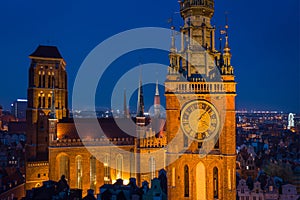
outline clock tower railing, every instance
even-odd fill
[[[165,88],[166,86],[165,92],[168,93],[190,93],[194,94],[203,93],[207,93],[212,94],[217,93],[221,94],[230,93],[235,93],[236,91],[236,83],[234,82],[207,82],[165,82]]]

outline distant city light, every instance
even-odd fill
[[[28,102],[28,100],[26,99],[17,99],[18,102]]]

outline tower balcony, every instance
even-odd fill
[[[175,82],[171,81],[173,82],[165,82],[165,93],[190,94],[235,94],[236,92],[236,83],[234,82]]]

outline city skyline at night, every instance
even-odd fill
[[[169,28],[172,24],[178,30],[182,22],[178,13],[178,5],[171,0],[153,4],[149,1],[140,2],[136,1],[126,2],[118,2],[118,6],[114,6],[119,14],[115,15],[105,8],[111,7],[110,3],[93,1],[87,4],[75,1],[71,4],[54,2],[50,4],[38,2],[1,2],[1,16],[4,20],[0,24],[3,29],[0,41],[3,45],[0,51],[2,59],[1,70],[2,77],[0,81],[2,88],[0,103],[5,109],[9,109],[9,105],[16,99],[26,97],[28,55],[40,44],[58,46],[67,63],[69,95],[71,95],[73,84],[78,70],[81,64],[90,51],[98,44],[114,34],[133,28],[148,26],[155,26]],[[295,0],[282,4],[277,1],[265,1],[237,2],[229,0],[227,1],[217,2],[215,15],[212,22],[219,32],[225,23],[225,12],[228,12],[229,26],[229,37],[230,45],[234,52],[233,65],[237,64],[236,73],[238,86],[237,109],[260,110],[274,110],[299,113],[299,37],[299,13],[297,9],[300,3]],[[168,64],[168,60],[166,56],[160,53],[137,52],[121,59],[114,64],[118,67],[127,68],[151,61],[156,61],[161,63]],[[146,98],[145,104],[151,107],[154,86],[145,91]],[[109,107],[108,101],[99,99],[98,106]],[[284,31],[288,27],[289,32]]]
[[[0,199],[32,200],[37,199],[76,199],[111,200],[115,199],[172,200],[264,200],[296,200],[300,198],[300,43],[300,28],[299,1],[293,0],[284,3],[279,1],[191,0],[165,0],[161,2],[145,1],[106,1],[92,0],[87,3],[77,0],[70,2],[61,1],[43,2],[36,0],[25,2],[18,0],[14,2],[0,2],[0,15],[4,20],[0,21],[1,64],[0,123]]]

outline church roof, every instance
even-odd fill
[[[58,135],[62,138],[68,139],[91,138],[103,138],[104,136],[111,139],[114,138],[132,138],[137,137],[135,122],[134,120],[125,118],[101,118],[97,120],[102,129],[104,133],[99,133],[95,131],[93,122],[89,118],[84,119],[77,119],[75,124],[81,128],[78,128],[85,131],[81,132],[79,137],[76,127],[73,119],[67,119],[63,120],[58,123],[57,128]],[[158,137],[163,137],[163,133],[165,126],[165,120],[163,119],[151,120],[151,127],[158,135]],[[146,125],[150,123],[146,122]]]
[[[102,138],[104,135],[108,138],[132,138],[136,136],[135,127],[128,127],[130,126],[126,125],[130,123],[129,119],[122,119],[104,118],[100,118],[102,119],[98,119],[99,124],[101,127],[104,133],[105,134],[96,132],[90,119],[79,119],[76,121],[76,125],[80,127],[80,129],[84,130],[85,131],[80,133],[80,137],[83,138],[87,137],[90,138]],[[57,128],[57,132],[63,137],[69,139],[78,139],[79,137],[78,133],[73,120],[71,118],[69,121],[59,122]],[[125,131],[120,128],[121,127],[125,127],[129,129]],[[129,132],[129,134],[126,133]]]
[[[62,57],[57,47],[55,46],[47,46],[39,45],[37,48],[30,56],[34,57],[51,58],[57,58],[61,59]]]

